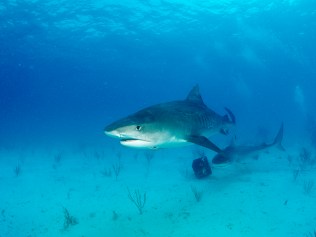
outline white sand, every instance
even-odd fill
[[[205,180],[196,180],[191,169],[192,155],[193,146],[181,148],[157,151],[149,166],[144,155],[144,151],[117,147],[106,150],[90,148],[83,150],[63,150],[60,164],[54,163],[54,157],[59,151],[28,150],[18,151],[1,149],[0,154],[1,171],[0,176],[0,237],[73,236],[79,237],[100,236],[153,236],[179,236],[183,237],[232,236],[303,236],[316,230],[316,186],[309,196],[303,192],[304,181],[315,180],[315,169],[310,169],[300,173],[296,181],[293,181],[293,171],[298,165],[294,163],[290,166],[286,160],[289,152],[296,159],[299,153],[296,149],[286,153],[263,154],[258,160],[250,160],[243,164],[238,163],[225,168],[213,168],[213,174]],[[133,192],[136,188],[147,193],[147,200],[142,216],[128,198],[127,187]],[[117,161],[118,151],[121,155],[122,169],[117,181],[112,170],[112,177],[104,177],[100,172],[105,168],[110,169]],[[78,224],[64,230],[64,217],[63,206],[78,220]],[[202,192],[202,199],[197,203],[191,189],[192,185]],[[16,178],[13,170],[19,159],[21,163],[21,174]],[[99,160],[94,155],[95,151],[103,154]],[[113,221],[113,210],[118,215]],[[206,153],[211,160],[213,153]],[[138,154],[137,160],[134,154]]]

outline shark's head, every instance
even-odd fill
[[[158,148],[164,143],[168,136],[168,134],[156,121],[156,117],[148,110],[142,110],[127,117],[121,119],[105,127],[104,132],[107,135],[120,139],[120,143],[126,146],[138,148],[149,148],[153,149]]]

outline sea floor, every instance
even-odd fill
[[[191,168],[192,160],[198,157],[192,153],[193,148],[181,148],[157,151],[153,153],[125,148],[115,147],[107,150],[90,148],[53,150],[36,149],[32,150],[0,150],[0,237],[22,237],[64,236],[85,237],[108,236],[123,237],[144,236],[153,237],[168,236],[173,237],[246,236],[313,236],[316,229],[316,189],[313,185],[316,180],[315,168],[299,166],[299,150],[264,154],[257,160],[249,160],[222,168],[213,167],[213,174],[206,179],[200,180],[195,178]],[[142,215],[128,196],[129,191],[133,198],[136,190],[140,193],[142,202],[147,193]],[[210,152],[208,155],[209,161],[214,154]],[[119,172],[116,178],[115,171],[118,167]]]

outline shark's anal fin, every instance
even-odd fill
[[[187,139],[187,141],[201,146],[205,147],[214,151],[218,153],[222,153],[222,150],[209,140],[206,137],[202,136],[189,136]]]

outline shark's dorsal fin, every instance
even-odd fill
[[[204,104],[204,103],[199,91],[199,86],[197,85],[195,85],[191,90],[188,95],[186,99],[188,101],[194,102],[197,103],[205,105]]]

